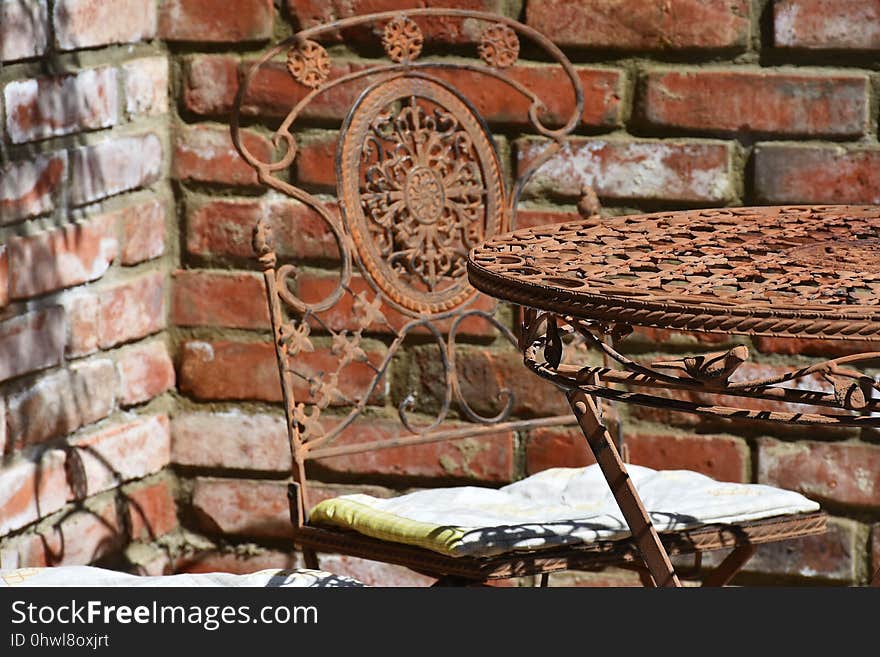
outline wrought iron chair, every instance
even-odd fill
[[[460,337],[468,323],[481,322],[514,345],[518,339],[496,312],[496,304],[468,284],[465,268],[467,252],[485,239],[516,227],[519,198],[533,172],[562,148],[566,136],[577,126],[583,109],[583,91],[576,71],[560,50],[535,30],[508,18],[464,10],[418,9],[359,16],[303,30],[265,53],[244,76],[236,103],[231,131],[238,150],[257,172],[261,182],[311,208],[333,235],[339,254],[338,278],[323,298],[307,301],[309,290],[296,284],[299,266],[275,251],[270,217],[260,221],[253,240],[265,278],[293,462],[289,491],[291,521],[308,567],[317,567],[317,552],[336,552],[405,566],[437,578],[438,583],[478,583],[493,579],[539,574],[544,585],[549,573],[564,570],[598,570],[611,563],[636,568],[650,584],[636,541],[627,535],[532,550],[522,544],[508,550],[453,556],[417,540],[402,543],[381,530],[368,536],[336,522],[309,520],[314,491],[306,472],[307,461],[545,426],[576,424],[572,414],[518,420],[510,414],[515,401],[507,390],[503,408],[493,417],[482,416],[464,398],[457,368]],[[511,184],[507,184],[491,134],[475,108],[455,87],[455,71],[481,74],[529,103],[523,123],[548,140],[548,148]],[[286,174],[299,156],[294,126],[314,100],[347,87],[360,93],[342,124],[335,157],[339,218],[333,204],[287,181]],[[821,532],[825,526],[822,514],[800,514],[787,518],[726,525],[710,524],[662,535],[670,554],[735,548],[705,582],[723,585],[744,564],[758,543]],[[302,90],[274,134],[274,144],[284,150],[279,160],[263,162],[244,145],[239,125],[242,113],[254,115],[248,92],[260,72],[279,70],[278,56],[286,56],[286,69]],[[389,366],[406,341],[416,338],[437,350],[442,391],[434,407],[408,393],[399,395],[395,430],[377,439],[364,438],[363,428],[379,421],[388,426],[388,403],[380,399]],[[522,82],[505,70],[517,61],[521,38],[545,54],[565,73],[573,99],[570,115],[553,128],[546,125],[545,104]],[[479,64],[420,57],[424,42],[422,27],[437,19],[480,26]],[[388,59],[363,67],[336,67],[319,41],[372,27]],[[588,189],[578,208],[590,215],[598,210]],[[354,368],[367,373],[365,384],[356,392]]]

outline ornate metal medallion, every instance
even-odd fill
[[[330,62],[328,54],[324,48],[316,42],[307,40],[297,47],[291,48],[287,57],[287,67],[293,78],[298,82],[310,88],[315,88],[321,85],[328,77],[330,70]]]
[[[455,308],[476,293],[465,278],[468,251],[501,229],[504,209],[503,191],[496,153],[482,125],[468,105],[456,93],[438,81],[419,76],[404,76],[381,82],[363,94],[349,116],[337,160],[339,191],[343,213],[364,269],[379,290],[394,303],[411,313],[434,314]]]
[[[411,61],[416,59],[421,52],[423,44],[423,35],[415,21],[404,16],[399,16],[388,22],[384,29],[382,43],[388,57],[395,62]]]
[[[485,63],[496,68],[506,68],[511,66],[516,62],[519,52],[519,41],[517,35],[511,28],[499,23],[487,27],[481,37],[478,53]]]

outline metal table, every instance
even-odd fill
[[[470,253],[467,273],[473,286],[490,295],[524,307],[519,344],[529,369],[565,390],[576,417],[638,543],[647,566],[658,585],[678,585],[678,578],[603,421],[598,398],[705,415],[804,425],[880,427],[880,384],[857,368],[880,364],[880,350],[826,360],[777,376],[750,380],[735,373],[750,355],[746,346],[664,362],[642,363],[627,357],[615,347],[616,340],[630,333],[634,326],[740,335],[839,340],[880,341],[880,206],[730,208],[590,219],[517,231],[491,239]],[[568,334],[575,334],[605,355],[609,368],[565,363]],[[728,405],[738,398],[756,398],[780,405],[778,410],[756,410]],[[698,392],[700,401],[674,400],[657,393],[666,390]],[[805,387],[806,379],[819,376],[827,382],[827,390]],[[809,406],[802,412],[790,411],[789,403]]]

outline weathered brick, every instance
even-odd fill
[[[793,356],[823,356],[831,358],[854,354],[874,351],[877,346],[875,342],[854,340],[835,340],[770,337],[753,337],[752,342],[757,350],[764,353],[788,355]]]
[[[532,417],[571,413],[570,408],[563,393],[553,385],[527,372],[523,367],[521,354],[514,350],[494,350],[459,346],[456,358],[457,372],[461,395],[475,412],[485,417],[494,416],[505,407],[506,398],[502,391],[509,390],[513,397],[511,412],[514,416]],[[446,393],[446,381],[435,347],[413,350],[409,376],[416,379],[405,384],[408,388],[398,394],[413,393],[418,401],[418,411],[431,412],[439,408]]]
[[[144,344],[138,344],[123,348],[115,356],[116,367],[119,375],[119,403],[123,406],[129,406],[147,401],[172,388],[175,382],[175,373],[173,364],[166,345],[162,342],[151,342]]]
[[[272,231],[272,242],[277,255],[300,259],[339,260],[339,251],[334,235],[320,214],[296,200],[272,197],[265,199],[216,199],[192,204],[188,209],[186,241],[187,250],[192,254],[207,257],[230,257],[256,259],[252,246],[253,232],[259,219],[264,218],[268,221]],[[341,221],[336,203],[328,203],[324,206],[336,222]]]
[[[256,172],[240,155],[233,144],[228,127],[208,125],[183,126],[177,137],[173,165],[173,175],[177,180],[236,185],[245,185],[254,186],[258,184]],[[269,140],[251,131],[242,130],[240,134],[243,146],[258,159],[264,162],[271,161],[272,146]]]
[[[0,397],[0,454],[6,455],[12,452],[12,444],[9,440],[7,428],[7,403],[4,397]]]
[[[665,128],[729,133],[744,132],[800,136],[858,137],[866,132],[868,125],[868,81],[866,76],[833,74],[810,75],[791,72],[742,69],[663,69],[647,73],[644,83],[644,91],[639,103],[642,117],[649,125]]]
[[[512,228],[519,229],[542,226],[549,224],[556,224],[576,221],[580,219],[580,215],[575,210],[567,211],[554,208],[549,208],[545,209],[519,208],[516,215],[515,224]]]
[[[148,133],[143,135],[118,138],[73,150],[71,156],[72,177],[71,186],[71,204],[81,205],[126,191],[151,184],[158,179],[162,166],[163,150],[161,141],[154,133]],[[138,157],[132,157],[132,153],[137,153]]]
[[[49,32],[47,0],[0,0],[0,61],[12,61],[42,55],[45,51],[48,41]]]
[[[271,36],[274,14],[272,0],[237,0],[225,4],[221,11],[212,0],[166,0],[160,8],[159,21],[159,37],[170,41],[227,42],[235,42],[263,40]]]
[[[773,6],[774,46],[782,48],[793,48],[817,50],[842,50],[847,49],[880,50],[880,0],[860,0],[856,2],[840,2],[833,0],[778,0]]]
[[[349,475],[391,475],[405,477],[424,477],[451,478],[495,482],[509,482],[513,479],[514,437],[511,431],[500,431],[491,435],[412,446],[379,449],[355,454],[323,458],[314,462],[322,469]],[[372,418],[368,421],[356,422],[341,434],[340,438],[334,442],[334,446],[352,445],[390,439],[410,435],[399,421],[383,421]],[[465,427],[464,423],[448,422],[443,427],[451,430]],[[333,427],[329,421],[326,428]]]
[[[850,442],[823,442],[802,440],[795,443],[783,442],[767,438],[760,441],[758,459],[758,478],[760,482],[795,490],[816,498],[852,505],[872,507],[880,506],[880,446]]]
[[[248,414],[235,410],[226,412],[194,412],[182,413],[173,418],[171,424],[172,462],[180,465],[210,468],[290,472],[291,462],[286,423],[282,415]]]
[[[755,554],[745,565],[743,572],[765,575],[807,578],[853,584],[858,582],[862,568],[864,539],[857,522],[840,518],[829,518],[827,534],[793,539],[760,545]]]
[[[60,509],[65,504],[69,491],[64,467],[65,455],[61,450],[49,450],[41,455],[38,461],[22,460],[6,463],[0,467],[0,535],[5,535],[14,530],[25,526]]]
[[[183,96],[183,103],[185,107],[196,114],[212,116],[228,116],[234,102],[238,87],[238,59],[225,55],[198,55],[185,60],[185,68]]]
[[[166,232],[165,227],[166,214],[164,205],[159,201],[154,200],[126,208],[120,212],[122,228],[122,240],[121,261],[123,265],[134,265],[158,257],[164,253]]]
[[[251,272],[236,272],[201,270],[180,270],[174,273],[172,293],[172,322],[179,326],[218,326],[249,329],[269,328],[270,322],[265,287],[262,275]]]
[[[178,376],[180,390],[200,400],[242,400],[281,401],[281,392],[274,345],[263,342],[249,343],[225,341],[188,341],[182,346]],[[373,370],[363,362],[354,362],[343,368],[338,377],[338,387],[342,393],[350,398],[357,398],[365,393],[374,376]],[[317,348],[312,352],[299,353],[295,363],[296,370],[307,377],[316,377],[323,373],[336,371],[338,358],[327,349]],[[297,376],[293,385],[295,398],[302,400],[310,398],[308,382]],[[367,355],[373,363],[381,362],[382,355],[367,349]],[[378,390],[369,399],[374,402],[381,398],[382,392]]]
[[[317,187],[330,191],[336,188],[336,173],[335,162],[338,134],[330,134],[317,136],[313,135],[301,140],[295,163],[297,182],[301,185]]]
[[[0,168],[0,225],[7,224],[51,211],[58,205],[63,182],[67,177],[67,167],[68,159],[65,151],[51,154],[37,155],[26,160],[8,163]]]
[[[97,294],[91,291],[78,290],[71,294],[65,295],[63,302],[67,317],[66,355],[73,358],[87,355],[96,352],[99,347],[99,299]]]
[[[62,288],[101,278],[117,255],[118,247],[116,233],[115,216],[106,215],[25,237],[12,237],[9,242],[9,255],[11,268],[10,295],[17,299],[31,297]]]
[[[846,148],[842,146],[779,144],[764,143],[756,145],[754,153],[754,186],[756,198],[760,203],[880,203],[880,150],[865,148]]]
[[[300,30],[346,18],[373,13],[425,7],[433,7],[449,9],[461,9],[510,16],[510,8],[501,0],[291,0],[286,0],[287,8]],[[477,41],[486,24],[480,21],[441,16],[435,16],[428,20],[416,18],[425,40],[444,43],[471,43]],[[378,44],[381,39],[381,25],[346,30],[344,35],[347,42]]]
[[[10,286],[9,279],[9,253],[6,245],[0,245],[0,309],[9,304],[9,290]]]
[[[126,112],[129,117],[147,116],[168,113],[169,62],[167,58],[163,57],[147,57],[129,61],[123,64],[122,69],[123,75]]]
[[[66,515],[51,527],[40,531],[41,547],[45,554],[44,559],[47,565],[57,566],[90,564],[121,549],[126,542],[126,538],[120,527],[113,505],[105,503],[100,505],[93,504],[74,511]]]
[[[65,316],[63,308],[58,305],[42,310],[36,311],[0,322],[0,382],[29,372],[60,364],[65,342]]]
[[[100,292],[99,301],[98,330],[98,343],[104,349],[123,342],[140,338],[163,329],[166,325],[165,310],[165,280],[162,272],[152,272]]]
[[[83,426],[107,416],[113,410],[116,381],[111,360],[101,359],[87,363],[41,378],[28,388],[8,397],[8,413],[9,441],[18,448],[68,434]]]
[[[170,444],[169,421],[167,415],[140,416],[127,422],[113,424],[105,428],[70,441],[71,445],[76,448],[84,467],[88,495],[113,488],[126,481],[137,479],[160,470],[170,463]]]
[[[345,555],[331,554],[320,554],[319,559],[319,567],[336,575],[352,577],[368,586],[389,587],[426,587],[432,585],[435,579],[415,572],[405,567]]]
[[[200,526],[207,532],[214,534],[278,538],[291,538],[292,532],[285,483],[278,481],[259,481],[232,479],[198,478],[195,482],[192,498],[192,506],[198,517]]]
[[[54,5],[55,38],[60,50],[71,50],[118,43],[131,43],[154,38],[156,33],[156,3],[137,0],[58,0]]]
[[[7,134],[12,143],[21,143],[84,130],[114,126],[118,120],[117,70],[111,66],[84,70],[73,74],[9,82],[4,89]]]
[[[749,449],[744,440],[732,436],[714,435],[679,434],[654,431],[636,427],[624,426],[624,440],[629,450],[631,463],[657,469],[684,469],[696,471],[720,481],[747,482],[750,478]],[[578,428],[539,428],[532,432],[526,451],[526,467],[529,474],[553,467],[581,467],[595,462],[583,436]]]
[[[554,156],[538,169],[528,186],[532,193],[549,192],[574,198],[578,196],[583,185],[590,185],[600,197],[612,199],[655,200],[722,203],[735,197],[731,161],[732,153],[730,144],[715,141],[681,142],[653,140],[589,139],[572,139]],[[521,175],[526,169],[549,145],[545,142],[529,140],[517,142],[517,175]]]
[[[526,6],[526,23],[546,35],[559,45],[572,47],[629,50],[742,49],[747,45],[750,32],[750,8],[747,0],[669,0],[660,5],[652,0],[530,0]]]
[[[138,540],[152,540],[173,530],[178,525],[176,504],[170,482],[167,478],[162,478],[157,481],[149,483],[139,483],[125,489],[126,506],[130,521],[131,531],[131,538]]]

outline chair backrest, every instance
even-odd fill
[[[522,419],[512,418],[513,394],[506,390],[498,414],[483,416],[462,395],[455,350],[461,335],[517,342],[508,323],[496,316],[496,304],[469,286],[465,270],[467,252],[489,236],[515,228],[519,196],[532,173],[559,150],[583,113],[583,92],[577,73],[561,51],[539,32],[508,18],[465,10],[414,9],[353,17],[302,31],[267,51],[245,75],[236,101],[232,127],[234,143],[264,183],[310,208],[332,236],[338,251],[334,277],[319,275],[275,250],[270,217],[260,221],[253,240],[264,272],[294,464],[293,480],[300,485],[295,522],[302,521],[302,505],[308,506],[304,465],[306,460],[533,427],[573,423],[570,415]],[[549,140],[547,149],[514,180],[507,181],[492,137],[474,105],[456,89],[457,73],[478,74],[524,110],[521,124]],[[336,204],[288,181],[292,165],[302,165],[295,126],[321,98],[338,98],[346,87],[356,100],[342,123],[335,152]],[[248,94],[262,70],[279,70],[281,58],[299,89],[289,112],[273,132],[273,142],[282,153],[274,161],[262,161],[243,144],[240,121],[255,116]],[[571,89],[553,91],[572,95],[571,114],[552,127],[544,124],[555,99],[541,99],[511,67],[517,60],[521,42],[562,70]],[[437,393],[431,404],[406,390],[406,382],[388,380],[392,362],[414,341],[436,349]],[[437,20],[465,24],[461,33],[480,34],[476,48],[481,63],[420,56],[425,45],[424,30]],[[321,43],[364,28],[387,57],[364,65],[335,61]],[[382,431],[357,431],[366,422],[382,425]]]

